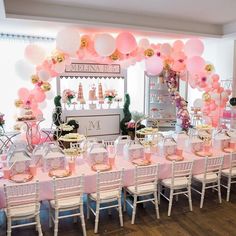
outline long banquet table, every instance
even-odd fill
[[[76,176],[84,174],[84,193],[91,193],[96,191],[96,172],[93,171],[88,164],[82,157],[78,157],[76,160],[77,163],[75,173],[71,176]],[[41,172],[43,171],[38,167],[37,174],[33,180],[39,180],[40,188],[40,200],[49,200],[53,198],[52,182],[52,178],[45,172]],[[128,186],[134,184],[134,170],[135,166],[127,160],[123,158],[123,156],[116,157],[115,165],[113,170],[120,170],[124,167],[124,186]],[[169,161],[164,158],[157,155],[152,155],[152,164],[159,163],[159,179],[163,179],[171,177],[171,161]],[[194,160],[193,170],[193,174],[198,174],[203,173],[204,167],[204,157],[200,157],[190,152],[185,151],[187,152],[183,152],[184,161]],[[3,184],[16,184],[11,181],[4,179],[0,179],[0,209],[5,206],[5,200],[3,188]],[[213,151],[213,157],[220,156],[224,156],[224,161],[223,168],[228,168],[229,166],[230,154],[225,153],[218,151]]]

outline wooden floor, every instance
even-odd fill
[[[188,201],[184,196],[180,196],[178,202],[174,202],[171,218],[167,216],[167,210],[168,204],[166,200],[162,198],[160,208],[160,220],[155,219],[155,211],[152,204],[147,204],[144,209],[141,204],[137,209],[136,221],[134,225],[131,225],[131,210],[124,214],[124,227],[120,228],[118,214],[116,210],[112,210],[112,215],[108,215],[107,211],[105,211],[100,215],[99,232],[97,235],[116,236],[114,235],[141,236],[185,236],[189,235],[194,236],[236,236],[236,188],[232,192],[230,203],[225,201],[226,192],[223,189],[222,194],[223,200],[222,204],[218,204],[217,192],[207,191],[203,209],[199,209],[200,200],[200,196],[193,192],[193,212],[189,212]],[[73,219],[65,219],[59,222],[59,236],[75,236],[82,235],[80,221],[77,223],[73,223]],[[45,236],[53,235],[53,230],[48,227],[48,213],[47,206],[43,204],[42,209],[41,220],[43,232]],[[32,226],[27,228],[14,229],[12,235],[13,236],[33,236],[37,234]],[[92,215],[90,219],[86,221],[87,235],[94,235],[93,231],[94,223],[94,218]],[[5,226],[5,221],[3,217],[1,217],[0,235],[6,235]]]

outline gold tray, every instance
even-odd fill
[[[151,164],[151,161],[150,161],[143,159],[140,158],[132,160],[132,164],[134,164],[140,166],[146,166]]]
[[[51,177],[62,178],[70,176],[72,174],[69,170],[63,169],[55,169],[57,170],[53,170],[49,171],[49,176]]]
[[[200,157],[210,157],[214,154],[212,152],[198,151],[194,153],[196,154],[195,155],[199,156]]]
[[[172,161],[183,161],[184,159],[184,157],[183,156],[175,155],[167,155],[166,158],[167,160]]]
[[[23,174],[24,173],[20,174],[16,174],[10,177],[10,180],[16,183],[25,183],[31,181],[33,179],[33,175],[26,173],[28,174]]]
[[[112,169],[110,165],[106,164],[96,164],[92,165],[91,169],[94,171],[98,171],[102,172],[111,170]]]

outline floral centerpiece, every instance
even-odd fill
[[[69,89],[65,89],[63,92],[62,99],[63,103],[64,103],[70,106],[72,103],[72,98],[73,100],[76,96],[76,93],[73,91]]]
[[[117,91],[114,89],[110,89],[105,91],[105,95],[104,95],[106,99],[107,97],[108,101],[108,102],[112,103],[113,99],[117,96]]]

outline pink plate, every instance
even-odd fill
[[[92,170],[95,171],[107,171],[111,169],[111,166],[107,164],[101,164],[103,163],[99,164],[95,164],[92,166]]]
[[[224,148],[223,151],[227,153],[232,153],[236,152],[236,149],[232,148]]]
[[[184,157],[183,156],[172,154],[174,155],[170,155],[166,156],[166,159],[170,161],[180,161],[184,160]]]
[[[33,175],[25,173],[20,173],[22,174],[16,174],[10,177],[10,181],[11,180],[17,183],[24,183],[29,181],[32,180],[33,176]]]
[[[152,164],[150,163],[152,162],[145,159],[139,158],[136,159],[132,160],[132,163],[139,166],[144,166]]]
[[[202,151],[197,151],[199,152],[195,152],[195,156],[196,155],[200,157],[204,157],[208,156],[209,157],[213,155],[213,153],[212,152]]]
[[[65,169],[55,169],[57,170],[53,170],[49,171],[49,176],[52,177],[60,178],[67,177],[71,175],[71,172],[69,170]]]

